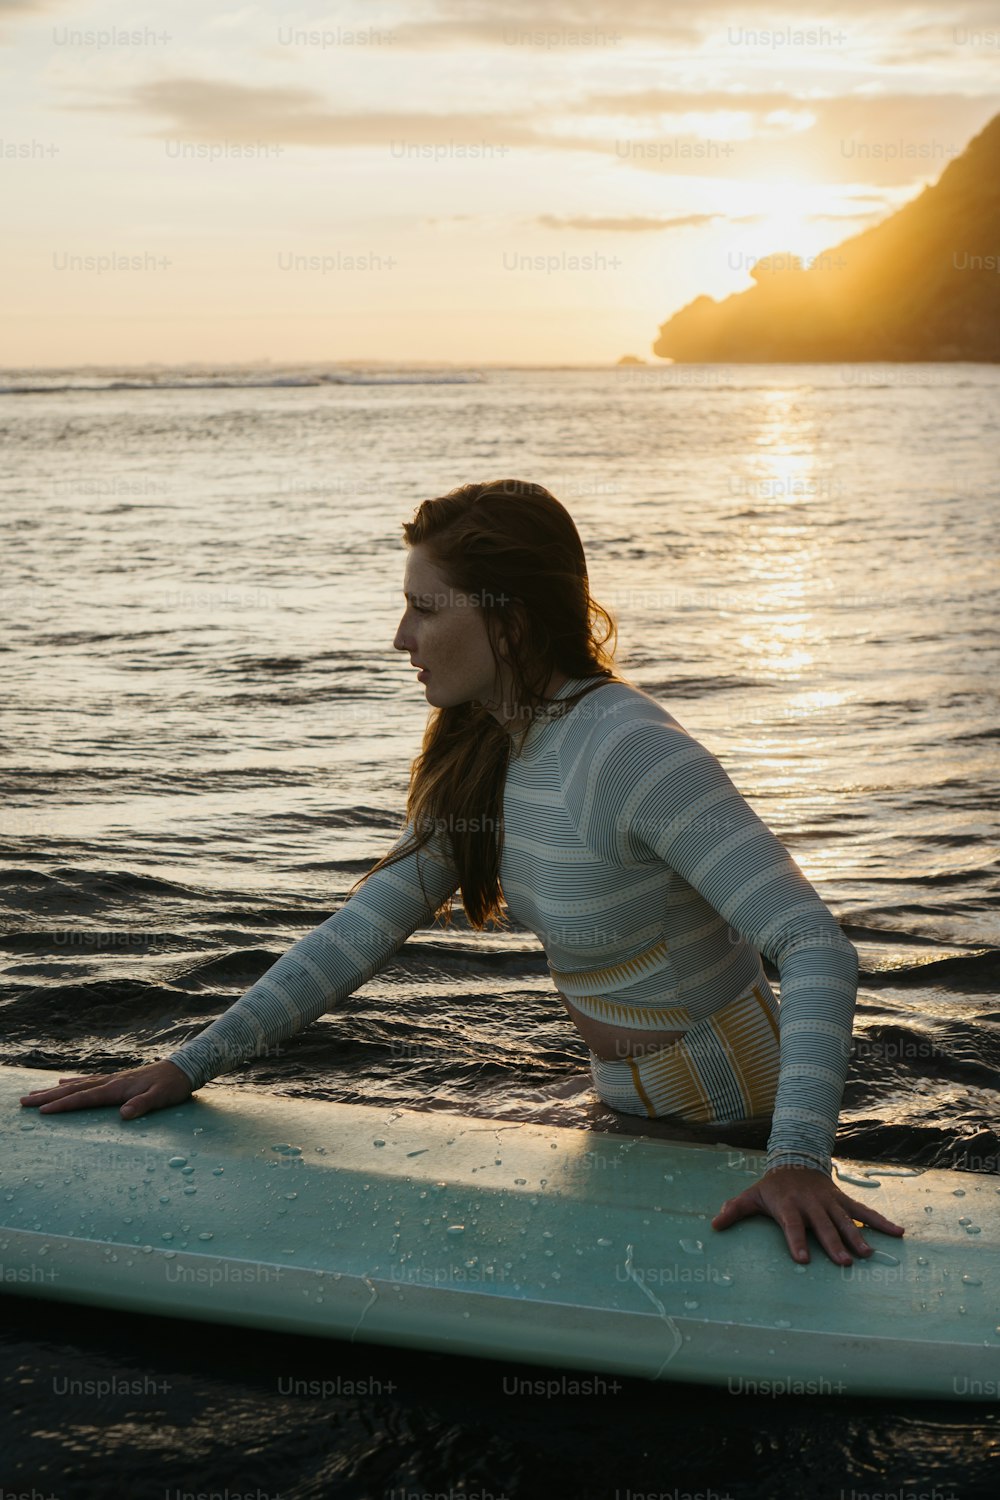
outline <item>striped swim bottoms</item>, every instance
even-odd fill
[[[590,1052],[591,1076],[600,1099],[616,1111],[653,1118],[670,1117],[687,1124],[732,1124],[772,1114],[779,1075],[778,1003],[763,975],[751,988],[664,1048],[635,1057],[605,1060]]]

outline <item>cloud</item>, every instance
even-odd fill
[[[814,181],[865,183],[882,186],[935,179],[994,114],[995,99],[954,93],[838,95],[800,98],[782,91],[670,90],[661,88],[588,94],[553,104],[548,117],[528,105],[495,113],[331,109],[320,91],[302,87],[263,86],[179,76],[141,83],[102,100],[66,105],[67,109],[158,116],[166,123],[145,133],[156,137],[188,141],[252,142],[326,148],[390,147],[396,156],[430,154],[429,147],[447,148],[454,156],[505,152],[514,148],[584,153],[615,158],[618,166],[670,175],[708,175],[749,179],[795,176]]]
[[[768,117],[786,114],[790,131],[795,129],[794,118],[806,111],[816,116],[817,123],[844,132],[852,130],[908,129],[918,125],[925,133],[944,125],[953,125],[963,110],[970,116],[988,107],[995,112],[995,96],[981,97],[958,93],[908,93],[798,94],[778,89],[756,92],[717,88],[698,90],[651,88],[633,91],[589,94],[574,103],[573,110],[651,120],[660,117],[746,115],[752,125],[766,124]]]
[[[684,7],[665,5],[662,0],[627,0],[610,11],[604,0],[505,0],[500,21],[495,0],[438,0],[429,19],[409,20],[391,27],[394,36],[402,45],[415,48],[502,47],[530,47],[534,44],[546,49],[580,48],[586,36],[599,51],[646,37],[690,45],[699,41],[702,29],[684,13]],[[732,0],[700,0],[706,10]],[[417,7],[408,5],[408,15]]]
[[[671,219],[650,219],[646,217],[634,216],[629,219],[586,219],[586,217],[562,219],[552,213],[542,213],[533,221],[548,229],[622,229],[629,234],[642,234],[651,229],[680,229],[697,228],[704,223],[712,223],[716,219],[724,219],[727,214],[715,213],[685,213]],[[729,222],[746,223],[744,219],[734,220],[730,218]]]
[[[880,209],[875,208],[838,213],[828,212],[819,212],[806,215],[807,219],[812,222],[854,222],[869,218],[878,218],[889,212],[888,206],[884,206]]]
[[[881,31],[906,44],[905,64],[912,65],[916,56],[947,55],[955,24],[985,27],[996,26],[995,0],[959,0],[950,7],[948,22],[927,22],[919,10],[902,16],[893,4],[872,5],[871,0],[833,0],[818,21],[814,7],[799,0],[784,0],[758,21],[734,0],[698,0],[697,6],[670,5],[662,0],[619,0],[611,12],[603,0],[505,0],[502,22],[498,20],[496,0],[437,0],[427,18],[391,25],[395,43],[415,50],[528,46],[533,35],[546,50],[582,49],[581,42],[572,38],[591,33],[593,50],[618,46],[607,38],[619,37],[622,46],[644,41],[691,47],[710,40],[719,41],[721,31],[770,32],[799,29],[831,33],[860,24],[854,40],[863,46]],[[411,3],[406,10],[410,16],[416,7]]]
[[[415,50],[494,49],[502,48],[547,51],[610,51],[646,39],[693,47],[702,41],[702,32],[697,26],[675,21],[667,23],[663,15],[647,24],[633,24],[628,32],[621,30],[616,17],[609,17],[606,7],[600,17],[591,19],[563,15],[546,18],[533,8],[499,21],[493,16],[479,21],[462,16],[425,22],[410,22],[391,25],[392,39],[397,45]]]
[[[724,175],[758,178],[797,175],[809,181],[864,182],[885,186],[936,178],[995,114],[996,98],[956,93],[886,93],[796,97],[774,91],[747,94],[718,88],[700,92],[659,89],[593,94],[573,104],[573,112],[616,121],[614,141],[591,141],[591,150],[608,150],[638,169],[666,174],[697,170],[714,138],[716,153],[728,163]],[[807,129],[801,128],[801,113],[806,110],[814,119]],[[696,115],[701,129],[696,133],[687,122]],[[774,130],[784,115],[784,130]],[[739,134],[733,128],[744,116]],[[700,141],[702,157],[694,150]]]
[[[179,76],[135,85],[123,94],[102,101],[66,106],[73,110],[162,116],[167,122],[163,128],[146,132],[154,136],[191,141],[265,142],[292,145],[342,147],[463,142],[512,146],[547,145],[546,137],[527,119],[522,123],[512,114],[436,114],[412,111],[339,112],[328,108],[322,95],[307,88],[260,86]]]

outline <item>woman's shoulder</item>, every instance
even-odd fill
[[[583,699],[577,709],[589,709],[560,746],[565,803],[583,840],[604,857],[618,863],[634,857],[629,843],[634,808],[651,797],[659,808],[675,803],[682,785],[692,785],[687,768],[712,766],[709,778],[699,772],[694,777],[701,789],[722,771],[708,751],[651,693],[626,680],[610,680]]]
[[[577,739],[591,741],[595,747],[608,739],[627,739],[634,735],[657,730],[688,735],[683,725],[670,713],[668,709],[648,692],[622,675],[602,682],[577,703],[573,716]]]

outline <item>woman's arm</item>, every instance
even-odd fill
[[[644,716],[614,727],[602,739],[592,763],[587,799],[594,819],[623,860],[658,856],[704,897],[746,941],[776,964],[780,974],[780,1058],[778,1087],[767,1154],[767,1170],[784,1165],[812,1166],[830,1175],[837,1121],[850,1057],[858,971],[858,953],[782,844],[746,802],[715,756],[677,724]]]
[[[764,1175],[751,1187],[726,1202],[712,1221],[713,1230],[724,1231],[744,1218],[763,1213],[778,1222],[794,1260],[808,1262],[807,1229],[811,1229],[832,1261],[849,1265],[853,1254],[869,1257],[873,1251],[858,1229],[859,1222],[898,1238],[905,1230],[866,1204],[848,1197],[832,1180],[832,1151],[850,1052],[858,968],[857,951],[779,841],[743,799],[716,758],[674,721],[642,716],[603,735],[591,761],[579,809],[582,821],[613,856],[624,861],[657,855],[704,897],[742,937],[777,964],[781,976],[779,1080]]]
[[[197,1088],[221,1071],[261,1052],[294,1034],[339,1003],[382,968],[416,928],[431,921],[436,910],[457,888],[458,877],[442,834],[437,833],[426,847],[371,875],[338,911],[294,944],[239,1000],[214,1022],[167,1057]],[[409,823],[392,849],[400,848],[412,831]]]

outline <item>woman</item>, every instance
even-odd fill
[[[858,972],[857,952],[778,840],[752,811],[719,764],[665,709],[616,673],[604,644],[615,635],[612,619],[590,596],[583,546],[569,514],[543,486],[503,480],[469,485],[422,503],[406,525],[405,609],[393,645],[409,655],[433,709],[412,771],[403,837],[352,889],[343,908],[298,942],[224,1015],[162,1062],[110,1076],[65,1079],[20,1101],[49,1111],[118,1102],[129,1119],[183,1100],[215,1074],[279,1043],[340,1002],[384,966],[415,928],[449,912],[456,889],[475,928],[508,912],[540,938],[561,1001],[588,1045],[596,1091],[614,1110],[718,1125],[772,1115],[765,1172],[757,1183],[723,1205],[712,1226],[719,1230],[758,1212],[779,1222],[793,1258],[807,1261],[806,1226],[837,1264],[871,1253],[854,1220],[898,1236],[904,1230],[841,1191],[831,1180],[831,1154],[849,1057]],[[762,970],[763,951],[781,974],[780,1048],[777,1003]]]

